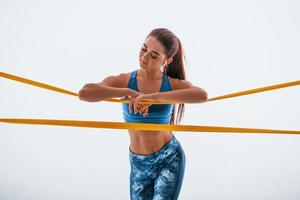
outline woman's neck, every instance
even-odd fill
[[[144,69],[140,69],[138,70],[139,78],[146,80],[156,80],[160,79],[158,80],[162,79],[163,75],[163,74],[164,73],[159,70],[150,70]]]

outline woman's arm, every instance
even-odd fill
[[[173,90],[172,91],[162,92],[157,92],[149,94],[142,94],[131,100],[131,104],[133,104],[135,109],[136,104],[137,105],[140,101],[155,101],[164,102],[185,103],[203,103],[207,101],[208,97],[207,93],[204,89],[194,86],[189,82],[185,80],[173,79],[172,80],[172,86]]]
[[[162,92],[152,93],[154,101],[167,102],[188,103],[203,103],[207,101],[208,97],[207,92],[201,88],[197,87],[189,87],[191,88],[175,90],[166,92]]]
[[[91,83],[84,86],[79,92],[79,99],[83,101],[94,102],[96,102],[104,100],[110,98],[121,97],[131,95],[132,93],[131,89],[127,88],[120,88],[105,86]]]
[[[163,92],[153,93],[152,96],[153,94],[154,101],[167,102],[189,103],[203,103],[207,101],[208,97],[208,96],[207,92],[203,89],[199,87],[197,87],[193,85],[189,81],[185,80],[181,80],[172,78],[168,79],[170,80],[172,87],[173,91]]]
[[[117,76],[109,76],[99,83],[91,83],[84,85],[82,89],[79,92],[79,99],[83,101],[94,102],[96,102],[104,100],[110,98],[120,97],[133,95],[134,91],[129,88],[125,87],[126,78],[126,74],[121,74]]]

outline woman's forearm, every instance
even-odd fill
[[[163,102],[168,102],[187,103],[203,103],[207,101],[208,96],[206,91],[202,89],[197,87],[192,87],[194,88],[191,88],[176,90],[165,92],[160,92],[154,93],[152,94],[154,99],[152,100]]]
[[[91,83],[93,84],[88,84],[83,87],[79,92],[79,99],[85,101],[92,102],[96,102],[104,100],[110,98],[121,97],[126,96],[131,94],[131,90],[128,88],[121,88],[111,87],[95,84]]]

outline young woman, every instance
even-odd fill
[[[130,103],[122,103],[124,121],[128,123],[148,123],[171,124],[178,124],[183,116],[184,107],[184,103],[202,103],[207,101],[207,95],[206,91],[199,87],[194,86],[189,82],[185,80],[185,74],[183,52],[180,40],[170,30],[163,28],[158,28],[151,31],[146,38],[140,51],[139,58],[140,68],[128,73],[122,73],[116,76],[109,76],[99,83],[94,83],[86,84],[79,92],[79,100],[92,102],[101,101],[108,98],[121,97],[129,98]],[[129,157],[131,166],[130,179],[130,195],[131,199],[177,199],[179,195],[184,175],[185,165],[185,154],[179,142],[171,131],[154,131],[128,130],[130,136]],[[139,103],[142,101],[175,102],[179,104],[158,104],[150,105]]]

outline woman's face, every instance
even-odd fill
[[[156,70],[161,68],[159,67],[166,64],[166,56],[164,52],[165,50],[163,46],[155,37],[149,36],[150,37],[146,38],[144,43],[141,48],[139,56],[139,59],[141,68],[146,69]]]

